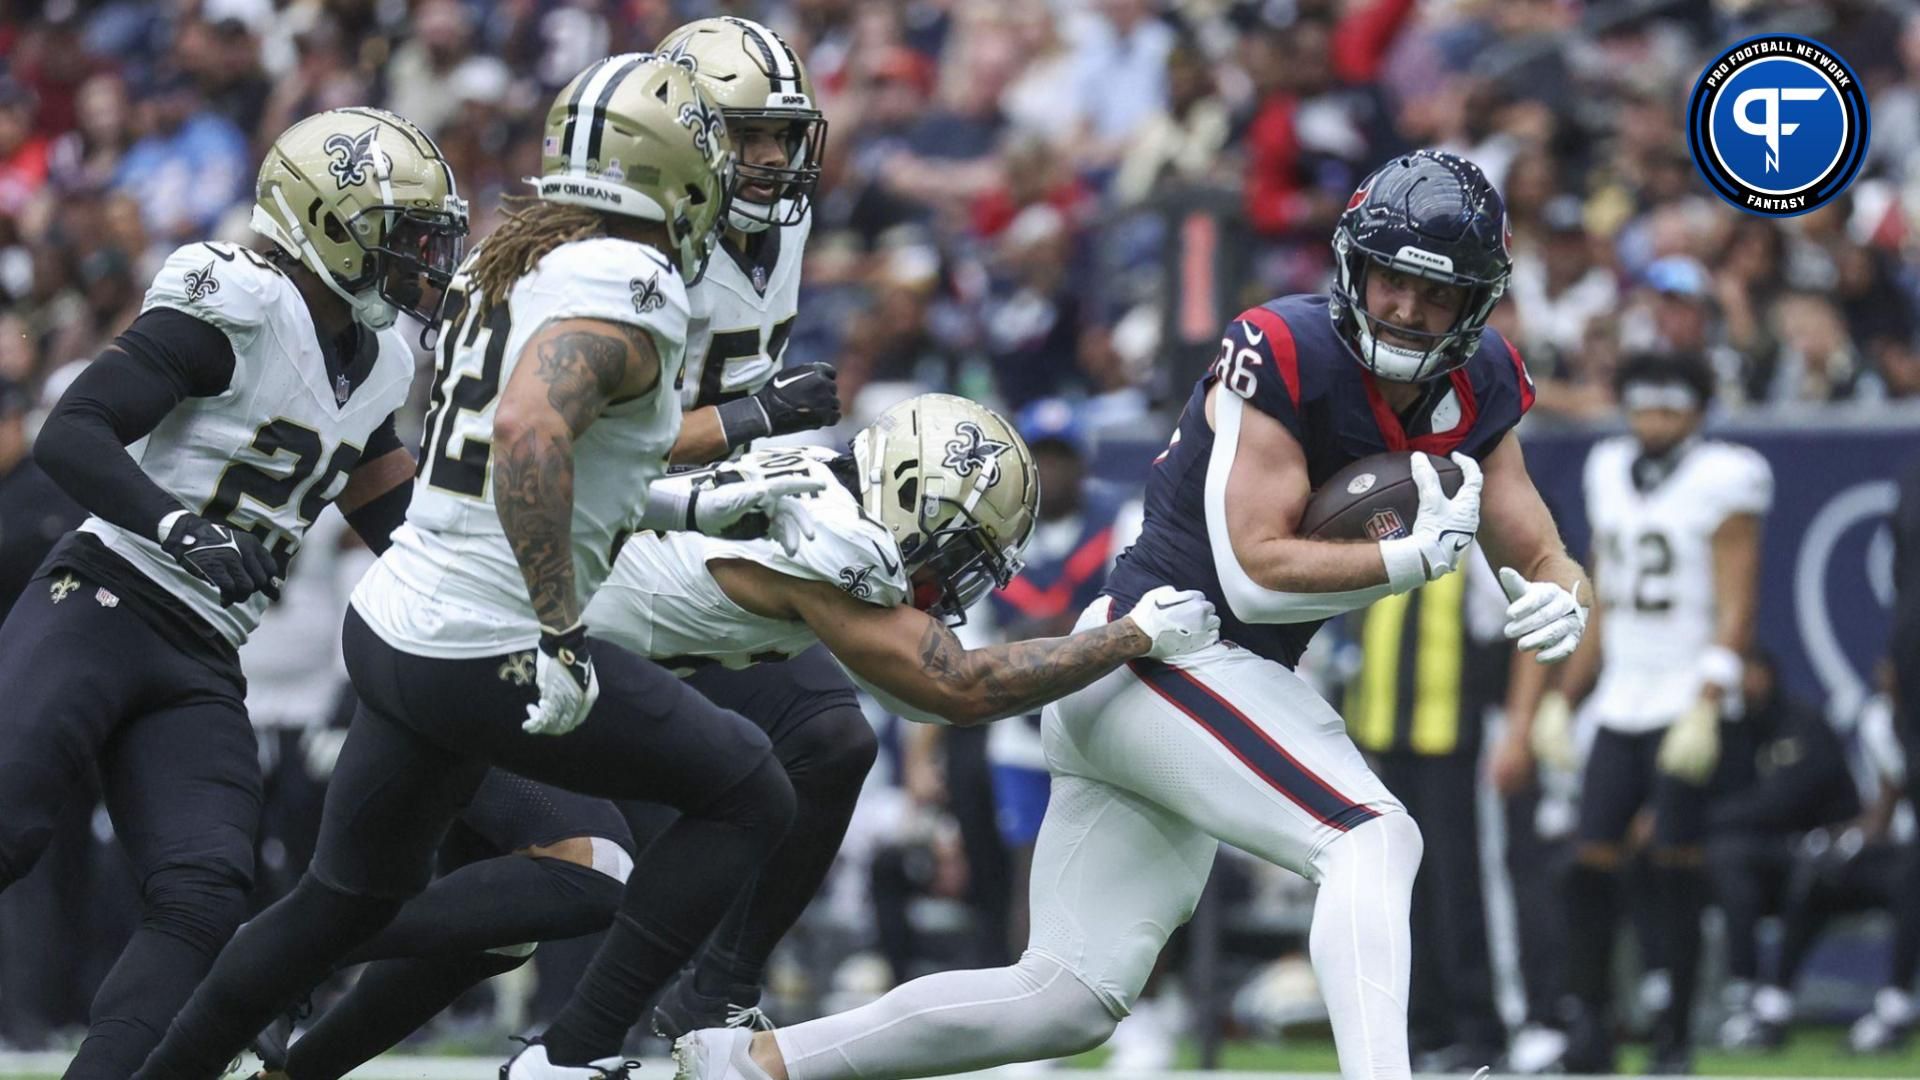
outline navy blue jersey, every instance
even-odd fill
[[[1482,461],[1533,404],[1534,389],[1517,350],[1492,328],[1483,330],[1479,346],[1466,365],[1437,381],[1405,423],[1387,403],[1372,379],[1337,338],[1324,294],[1281,298],[1245,312],[1228,327],[1218,359],[1193,388],[1167,450],[1154,461],[1147,483],[1143,535],[1119,560],[1104,592],[1116,599],[1116,614],[1130,609],[1143,593],[1162,584],[1203,591],[1219,610],[1222,638],[1291,667],[1321,623],[1247,624],[1233,617],[1214,568],[1203,497],[1214,434],[1205,417],[1205,395],[1217,382],[1246,399],[1249,406],[1279,420],[1302,446],[1313,488],[1354,460],[1391,450],[1419,450],[1443,456],[1458,450]]]
[[[989,594],[1001,627],[1069,616],[1069,620],[1099,596],[1106,580],[1116,518],[1125,500],[1103,483],[1091,480],[1084,486],[1078,533],[1064,550],[1047,550],[1036,537],[1026,548],[1022,572],[1004,587]]]

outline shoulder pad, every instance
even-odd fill
[[[193,243],[175,250],[165,261],[146,294],[142,310],[158,307],[177,309],[230,332],[249,332],[266,320],[271,306],[285,296],[292,282],[263,257],[248,249],[225,243]]]
[[[1280,420],[1298,438],[1301,433],[1300,414],[1302,395],[1299,355],[1294,330],[1289,321],[1266,305],[1245,310],[1228,326],[1212,369],[1213,379],[1263,412]]]
[[[516,284],[513,291],[536,290],[560,297],[546,317],[550,319],[589,318],[641,325],[683,340],[690,305],[680,275],[666,256],[649,246],[605,236],[564,244],[542,257],[533,272]]]
[[[1700,465],[1701,501],[1717,506],[1723,516],[1746,513],[1763,514],[1770,510],[1773,494],[1773,474],[1765,458],[1752,448],[1734,443],[1711,440],[1701,445],[1696,452],[1703,456]]]

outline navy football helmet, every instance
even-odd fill
[[[1337,278],[1331,291],[1330,312],[1340,337],[1360,363],[1378,377],[1400,382],[1421,382],[1460,367],[1472,356],[1488,318],[1505,289],[1511,272],[1510,232],[1503,200],[1478,167],[1459,156],[1435,150],[1422,150],[1395,158],[1363,181],[1338,221],[1333,242]],[[1467,295],[1450,328],[1437,334],[1413,330],[1380,320],[1365,310],[1367,274],[1377,266],[1467,288]],[[1375,326],[1427,343],[1423,350],[1382,342]]]

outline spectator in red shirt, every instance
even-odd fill
[[[0,215],[17,218],[46,183],[48,171],[48,141],[33,130],[36,108],[35,95],[24,86],[8,78],[0,77]]]

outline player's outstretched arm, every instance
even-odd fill
[[[912,707],[964,726],[1031,712],[1090,683],[1132,659],[1180,655],[1217,641],[1219,621],[1201,595],[1164,588],[1148,592],[1129,616],[1067,636],[1006,643],[968,650],[943,623],[909,605],[882,607],[862,601],[825,582],[805,581],[738,560],[709,564],[724,591],[751,611],[805,622],[835,656],[857,676]]]
[[[702,464],[719,460],[759,438],[829,427],[839,422],[841,413],[835,368],[823,363],[808,363],[778,373],[757,392],[716,406],[704,406],[687,413],[669,460],[674,464]]]
[[[502,525],[526,581],[535,614],[543,627],[562,631],[578,623],[582,604],[575,587],[570,545],[574,473],[573,442],[586,431],[610,402],[649,393],[659,382],[659,358],[650,335],[641,327],[595,319],[562,319],[543,325],[529,340],[502,395],[493,424],[495,503]]]
[[[1551,515],[1528,473],[1518,438],[1509,431],[1485,459],[1481,543],[1509,598],[1505,636],[1543,663],[1558,663],[1574,653],[1585,632],[1593,591],[1584,571],[1567,553]]]
[[[1362,607],[1392,592],[1405,591],[1453,570],[1478,525],[1479,469],[1470,459],[1454,455],[1467,479],[1451,499],[1443,494],[1430,465],[1416,459],[1415,478],[1422,488],[1422,505],[1412,536],[1374,543],[1318,540],[1298,536],[1297,528],[1312,489],[1302,446],[1280,421],[1258,409],[1245,407],[1237,395],[1216,387],[1209,404],[1216,438],[1209,463],[1205,505],[1215,564],[1227,601],[1238,618],[1248,622],[1283,623],[1313,621]]]

